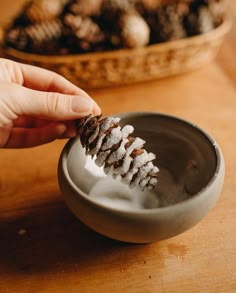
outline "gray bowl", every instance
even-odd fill
[[[147,205],[130,209],[104,204],[98,201],[89,195],[91,190],[102,179],[96,171],[95,163],[89,170],[86,166],[87,158],[78,138],[69,140],[61,154],[58,166],[58,177],[61,190],[66,203],[71,210],[81,221],[92,229],[110,238],[131,243],[149,243],[168,238],[183,232],[198,223],[216,203],[222,189],[225,169],[223,156],[219,147],[211,136],[197,126],[173,116],[150,112],[146,113],[125,113],[117,116],[121,117],[121,125],[130,124],[134,126],[135,130],[134,136],[138,136],[146,140],[145,148],[158,155],[155,163],[160,169],[157,188],[154,192],[158,205],[151,208]],[[138,194],[136,189],[131,192],[134,199]],[[113,192],[111,186],[107,186],[109,194]]]

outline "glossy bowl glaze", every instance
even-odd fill
[[[58,166],[58,179],[61,190],[66,203],[71,210],[81,221],[92,229],[110,238],[131,243],[150,243],[171,237],[181,233],[198,223],[216,203],[222,189],[225,169],[223,156],[219,147],[212,137],[197,126],[176,117],[152,112],[137,113],[133,112],[116,115],[121,117],[121,125],[130,124],[136,129],[134,134],[146,140],[145,148],[158,155],[155,163],[160,169],[158,177],[159,181],[155,193],[161,205],[156,208],[147,208],[127,210],[102,204],[89,196],[90,191],[100,178],[94,175],[85,168],[87,158],[78,138],[69,140],[61,154]],[[135,191],[132,196],[136,196]]]

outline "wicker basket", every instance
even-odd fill
[[[137,49],[127,49],[98,53],[81,54],[61,56],[54,56],[38,55],[21,52],[11,48],[3,49],[1,54],[5,57],[25,63],[32,64],[55,71],[64,76],[79,86],[86,89],[99,88],[118,85],[129,84],[136,82],[151,80],[178,74],[192,70],[201,66],[215,57],[226,33],[228,32],[231,26],[231,22],[230,18],[226,18],[220,26],[211,32],[201,35],[184,39],[149,46]]]

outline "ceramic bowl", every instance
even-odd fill
[[[98,201],[90,196],[90,192],[99,181],[104,179],[95,172],[96,168],[95,162],[89,170],[86,166],[88,158],[85,154],[78,138],[70,139],[65,146],[61,154],[58,166],[58,179],[61,190],[66,203],[73,213],[86,225],[99,233],[116,240],[133,243],[148,243],[166,239],[181,233],[198,223],[215,204],[221,192],[224,179],[224,160],[221,150],[213,138],[203,130],[191,123],[175,117],[158,113],[146,112],[142,113],[126,113],[118,115],[121,119],[121,125],[132,124],[135,130],[134,135],[142,138],[146,141],[145,148],[158,156],[154,162],[159,168],[158,184],[154,192],[155,196],[158,200],[158,206],[150,208],[146,206],[129,209],[125,209],[112,203],[108,205]],[[114,193],[111,186],[103,184],[103,188],[110,194]],[[132,197],[135,199],[137,195],[137,190],[131,190]]]

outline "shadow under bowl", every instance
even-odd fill
[[[216,203],[222,189],[225,169],[223,156],[219,147],[212,137],[197,126],[176,117],[153,112],[132,112],[116,115],[121,118],[121,125],[129,124],[134,126],[134,135],[146,140],[145,149],[149,152],[155,153],[157,157],[154,163],[161,170],[158,174],[158,183],[155,193],[159,203],[158,207],[126,210],[119,208],[102,204],[89,196],[90,189],[101,179],[94,175],[85,168],[87,158],[78,138],[69,140],[61,154],[58,166],[58,179],[61,190],[66,203],[71,210],[81,221],[92,229],[110,238],[126,242],[137,243],[149,243],[165,239],[181,233],[198,223]],[[133,190],[133,197],[137,196]]]

